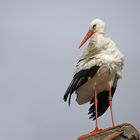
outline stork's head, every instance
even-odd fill
[[[98,33],[104,33],[105,31],[105,25],[104,21],[103,21],[100,19],[94,19],[94,20],[90,22],[89,29],[88,33],[86,35],[82,41],[79,47],[80,48],[93,34]]]

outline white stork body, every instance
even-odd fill
[[[90,69],[91,68],[96,65],[100,67],[96,74],[91,78],[83,85],[76,90],[77,96],[77,100],[78,104],[82,104],[91,101],[94,97],[93,90],[93,86],[96,82],[98,89],[98,93],[103,92],[101,91],[107,90],[114,85],[115,86],[118,79],[121,78],[121,74],[123,63],[123,55],[118,49],[116,46],[116,45],[109,37],[105,37],[104,34],[100,33],[102,34],[97,33],[99,34],[94,34],[91,38],[88,47],[82,55],[80,59],[81,61],[76,65],[76,69],[75,74],[82,70]]]
[[[95,104],[95,99],[93,102],[95,91],[94,86],[96,83],[97,87],[97,91],[96,89],[98,101],[98,117],[102,115],[107,109],[109,106],[108,98],[109,94],[113,97],[116,88],[118,79],[121,78],[124,58],[123,59],[123,55],[119,50],[116,45],[110,38],[105,36],[105,24],[102,20],[98,19],[94,19],[90,24],[89,30],[87,34],[83,40],[80,45],[80,48],[90,37],[90,41],[89,44],[87,48],[81,56],[76,66],[76,69],[73,78],[72,82],[71,82],[66,91],[64,97],[64,101],[67,101],[68,97],[69,99],[68,101],[70,105],[71,94],[75,92],[77,95],[76,102],[77,100],[78,104],[83,104],[92,101],[93,105]],[[91,106],[93,107],[89,109],[89,114],[91,114],[91,118],[95,119],[95,107]]]

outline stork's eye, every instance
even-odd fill
[[[96,24],[94,24],[93,27],[94,29],[96,26]]]

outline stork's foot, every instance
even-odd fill
[[[78,140],[86,138],[94,135],[101,132],[103,130],[96,127],[94,130],[89,133],[82,135],[78,138]]]
[[[89,132],[93,135],[99,133],[103,130],[101,128],[100,130],[97,126],[93,131]]]

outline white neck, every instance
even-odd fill
[[[106,34],[102,32],[96,32],[91,36],[90,40],[94,40],[94,42],[97,38],[102,37]]]

